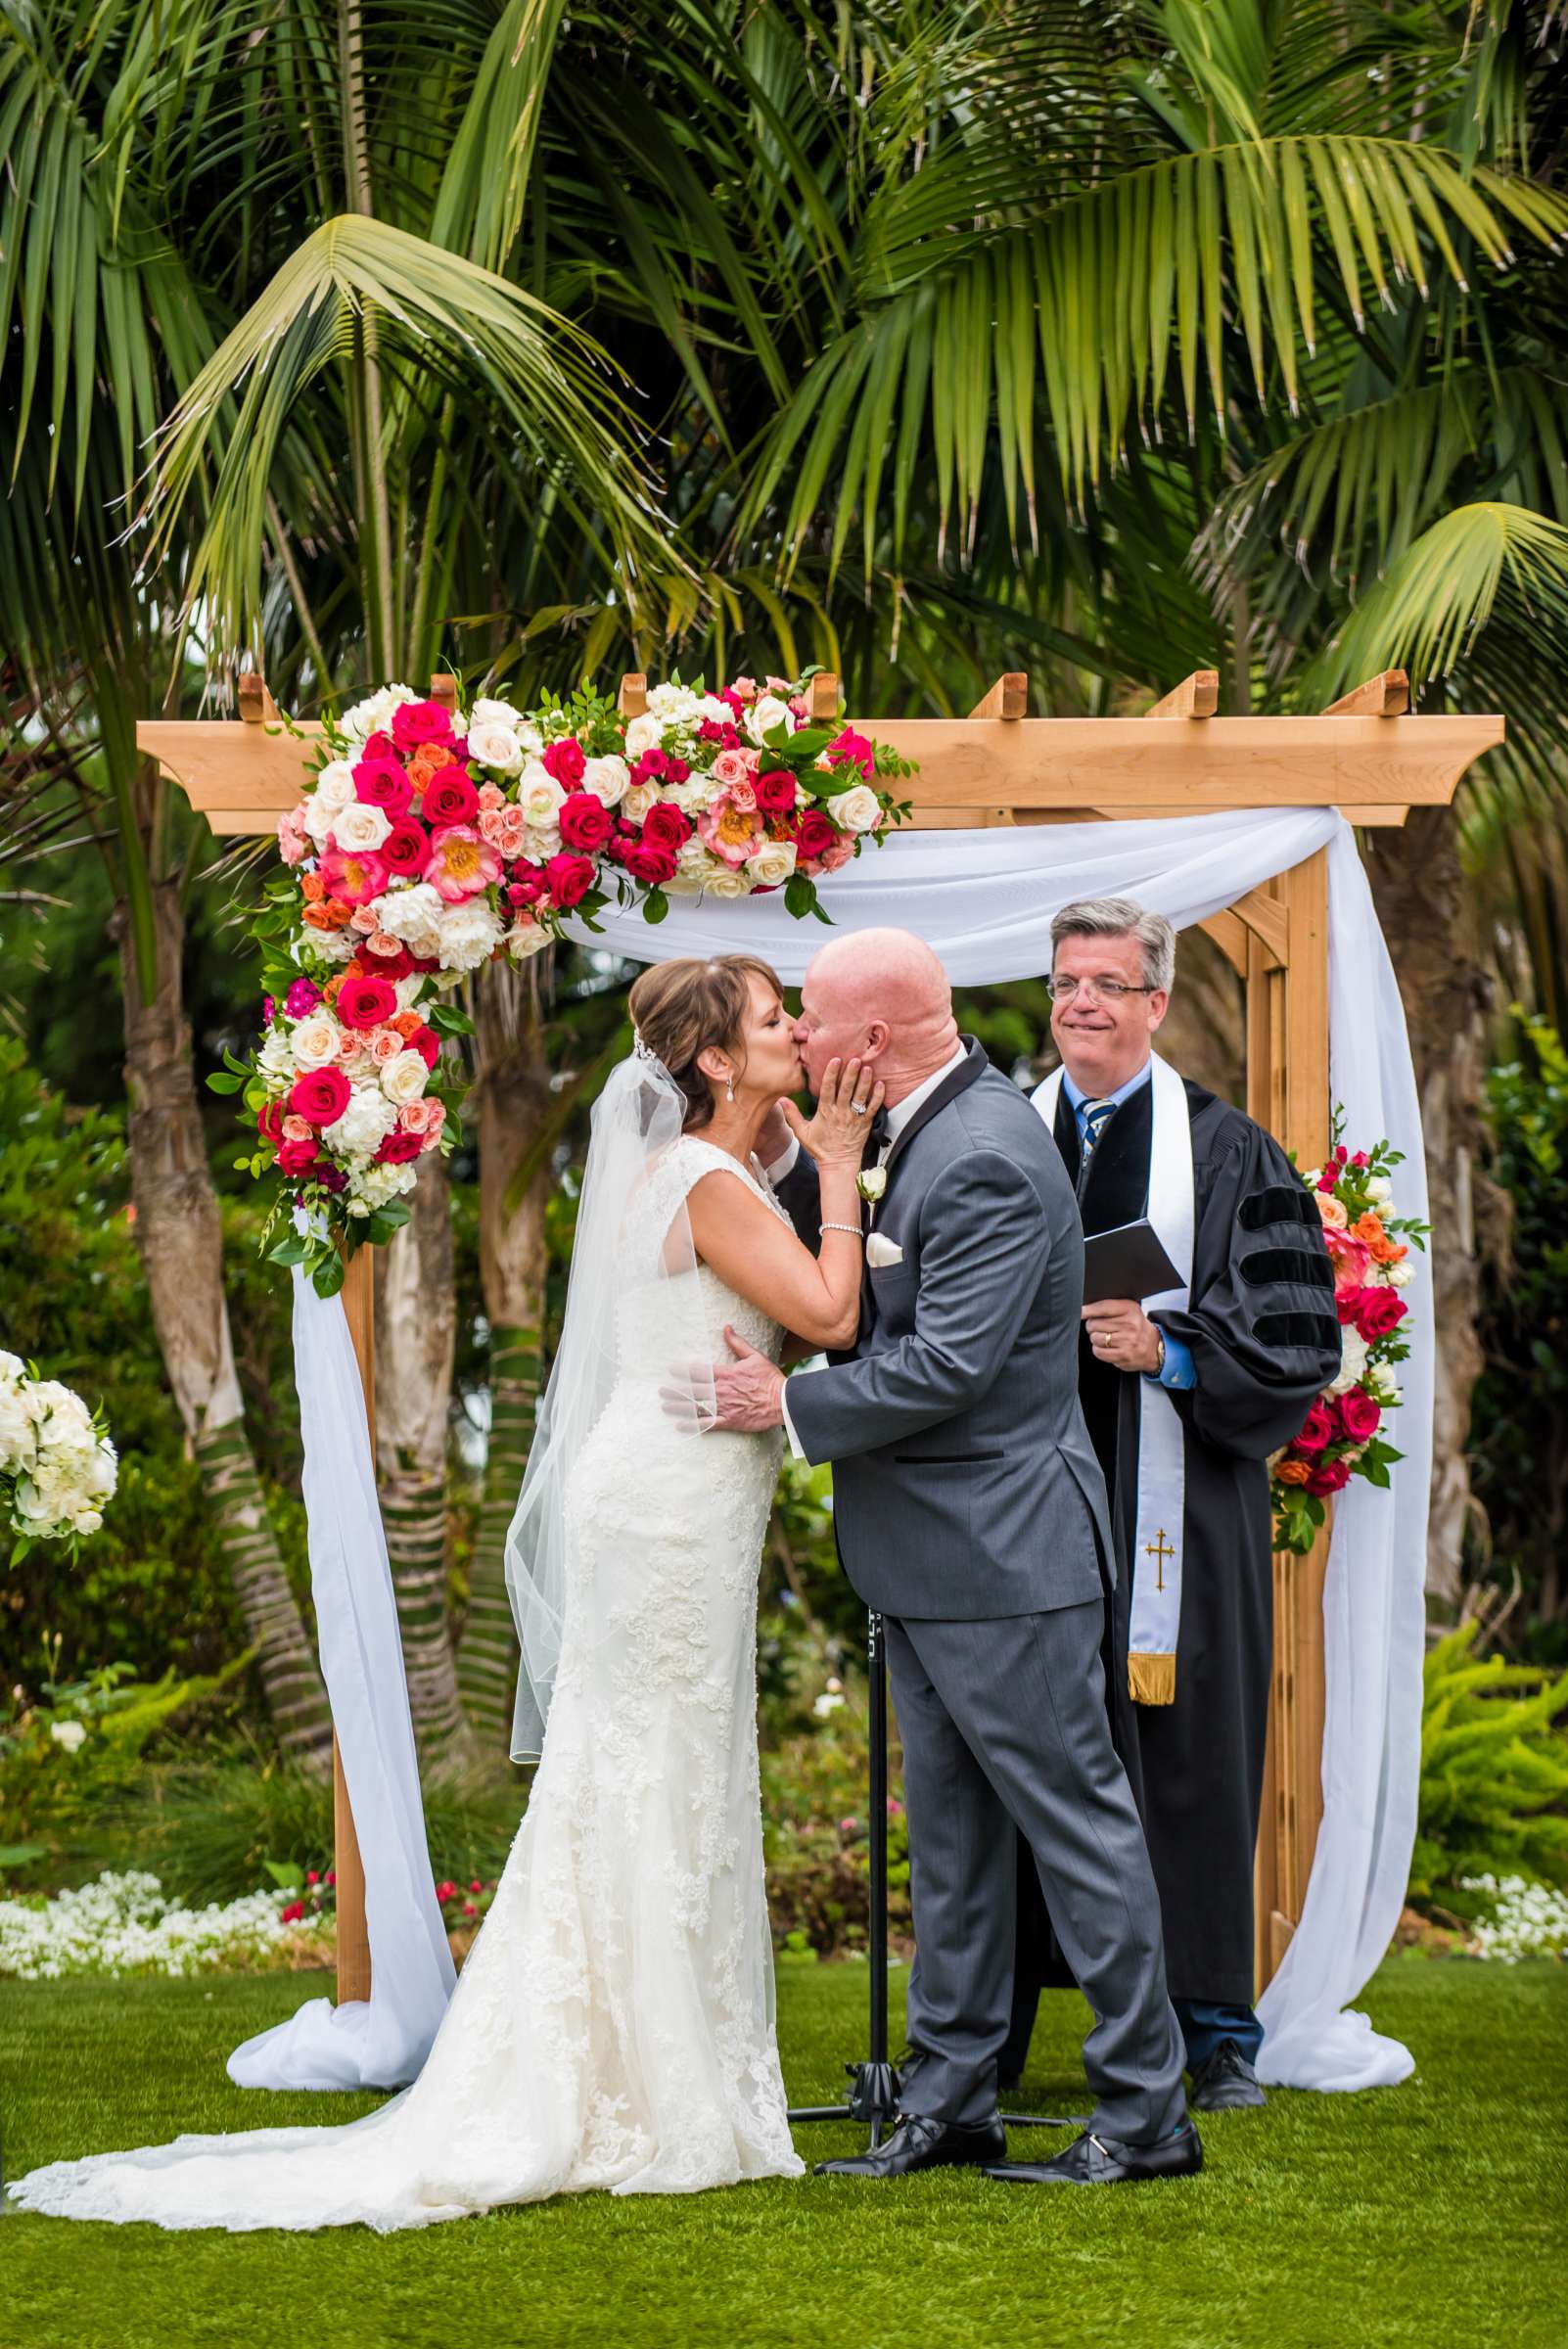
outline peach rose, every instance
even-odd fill
[[[282,1138],[296,1141],[314,1140],[315,1130],[307,1121],[294,1113],[288,1113],[282,1121]]]
[[[370,953],[392,959],[403,951],[402,942],[391,934],[378,929],[367,941],[367,949]]]
[[[752,769],[740,750],[725,750],[719,752],[711,770],[715,781],[723,786],[741,785],[749,788]]]
[[[319,903],[326,898],[326,884],[320,874],[315,872],[302,875],[300,883],[301,895],[308,903]]]
[[[483,811],[498,810],[506,805],[505,796],[500,787],[492,782],[486,782],[478,787],[478,807]]]
[[[357,934],[368,938],[374,935],[380,928],[379,916],[371,906],[361,904],[355,906],[351,915],[349,925]]]
[[[434,1112],[442,1105],[427,1097],[421,1097],[402,1106],[399,1112],[399,1123],[404,1130],[423,1136],[432,1127]]]
[[[370,1056],[377,1066],[382,1066],[393,1059],[405,1048],[404,1039],[393,1028],[388,1026],[377,1029],[369,1038]]]
[[[308,925],[319,930],[330,931],[338,926],[327,909],[319,903],[307,903],[302,909],[302,920]]]
[[[360,1033],[349,1030],[344,1030],[340,1043],[338,1057],[341,1062],[347,1063],[355,1061],[361,1056],[365,1049],[364,1038]]]
[[[1343,1203],[1331,1194],[1319,1191],[1315,1195],[1321,1222],[1325,1228],[1344,1230],[1348,1225],[1347,1212]]]

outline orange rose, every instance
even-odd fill
[[[454,762],[450,748],[433,741],[427,741],[419,745],[408,761],[407,772],[416,789],[422,789],[436,775]]]
[[[1356,1236],[1370,1246],[1385,1237],[1384,1227],[1380,1219],[1375,1213],[1368,1211],[1362,1215],[1353,1228]]]
[[[1406,1245],[1393,1242],[1385,1236],[1369,1243],[1368,1253],[1375,1263],[1387,1265],[1397,1263],[1404,1259],[1407,1252]]]
[[[331,914],[325,906],[317,903],[305,904],[302,910],[302,920],[309,925],[323,931],[331,931],[336,927]]]
[[[1277,1464],[1275,1475],[1279,1482],[1291,1485],[1305,1485],[1312,1473],[1311,1465],[1303,1460],[1288,1457]]]
[[[334,930],[340,930],[347,926],[352,916],[353,906],[336,897],[328,899],[324,909],[329,918],[327,926]]]
[[[419,1031],[424,1024],[418,1013],[411,1010],[407,1010],[397,1013],[389,1024],[405,1041]]]
[[[326,884],[319,873],[311,873],[301,876],[300,883],[301,894],[310,903],[318,903],[326,897]]]

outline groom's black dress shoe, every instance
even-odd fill
[[[815,2165],[816,2173],[874,2179],[897,2178],[929,2169],[951,2166],[983,2167],[1006,2158],[1005,2131],[999,2117],[982,2125],[961,2125],[914,2115],[899,2115],[893,2133],[881,2146],[862,2155],[829,2160]]]
[[[987,2164],[984,2175],[1003,2182],[1076,2186],[1115,2185],[1195,2174],[1203,2168],[1202,2144],[1195,2127],[1188,2120],[1175,2135],[1152,2144],[1134,2144],[1086,2133],[1051,2160],[1038,2163]]]
[[[1262,2107],[1268,2101],[1252,2065],[1245,2059],[1234,2040],[1222,2040],[1212,2056],[1192,2070],[1192,2089],[1188,2101],[1191,2108],[1205,2111]]]

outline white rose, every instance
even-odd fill
[[[458,972],[477,969],[490,958],[502,935],[501,925],[496,915],[483,899],[472,899],[446,910],[440,922],[438,955],[444,970]]]
[[[612,806],[622,800],[629,782],[629,771],[625,760],[618,755],[612,754],[585,760],[581,788],[597,797],[606,806]]]
[[[659,795],[653,787],[647,784],[628,785],[621,801],[621,812],[626,820],[640,824],[657,800]]]
[[[19,1381],[25,1376],[25,1366],[21,1358],[6,1350],[0,1348],[0,1381]]]
[[[554,777],[538,761],[530,761],[522,773],[516,800],[529,825],[543,827],[555,824],[566,794]]]
[[[337,1121],[323,1129],[323,1137],[330,1149],[344,1156],[361,1155],[372,1156],[382,1141],[397,1123],[397,1108],[376,1087],[366,1087],[354,1091],[346,1108]]]
[[[1397,1289],[1404,1289],[1409,1285],[1414,1275],[1414,1267],[1406,1259],[1387,1267],[1386,1276],[1388,1283]]]
[[[498,725],[518,732],[523,723],[522,714],[510,703],[497,698],[480,698],[474,703],[470,717],[470,730],[476,725]]]
[[[829,804],[832,817],[843,829],[859,834],[868,832],[874,828],[881,814],[880,803],[875,792],[869,785],[861,783],[834,797]]]
[[[393,711],[400,705],[414,702],[422,698],[407,686],[394,683],[383,688],[351,708],[340,722],[341,730],[354,746],[361,746],[371,734],[389,730]]]
[[[764,735],[782,725],[790,733],[797,731],[797,722],[785,702],[773,695],[763,693],[745,711],[744,727],[754,743],[764,748]]]
[[[698,769],[693,771],[686,784],[666,791],[665,796],[671,798],[687,812],[694,815],[706,812],[724,786],[718,783],[711,771]]]
[[[549,944],[550,935],[539,923],[531,920],[526,923],[519,922],[507,933],[504,943],[513,960],[519,962],[527,960]]]
[[[349,853],[365,853],[379,849],[391,830],[391,821],[384,808],[355,800],[333,815],[331,827],[332,836],[340,850]]]
[[[747,860],[746,870],[753,884],[764,887],[777,887],[787,881],[794,872],[797,860],[797,851],[795,843],[768,841]]]
[[[517,733],[511,725],[496,721],[483,721],[471,725],[467,738],[468,759],[489,769],[507,775],[519,774],[524,764],[524,749]]]
[[[294,1027],[288,1040],[296,1067],[300,1070],[313,1070],[327,1066],[337,1059],[341,1046],[341,1033],[335,1019],[317,1010]]]
[[[1376,1175],[1368,1178],[1365,1185],[1366,1193],[1369,1200],[1376,1205],[1387,1205],[1393,1202],[1394,1188],[1392,1181],[1386,1176]]]
[[[52,1739],[69,1753],[75,1753],[82,1745],[86,1736],[86,1727],[78,1720],[53,1721],[50,1731]]]
[[[1361,1381],[1367,1367],[1367,1345],[1353,1325],[1346,1325],[1342,1330],[1342,1360],[1340,1372],[1324,1392],[1337,1397]]]
[[[84,1481],[86,1491],[96,1497],[108,1498],[115,1491],[117,1483],[117,1454],[114,1446],[108,1439],[101,1439],[95,1448],[92,1458],[88,1465]]]
[[[91,1422],[90,1414],[79,1397],[61,1381],[47,1380],[34,1383],[26,1393],[32,1415],[40,1426],[48,1423],[48,1441],[55,1442],[69,1440],[69,1433],[89,1430]]]
[[[735,898],[749,894],[753,886],[752,878],[744,869],[738,870],[730,868],[715,860],[714,870],[705,878],[704,887],[707,894],[719,898]]]
[[[405,1049],[384,1064],[380,1072],[381,1085],[387,1097],[400,1108],[420,1098],[426,1089],[429,1074],[424,1057],[415,1050]]]
[[[665,729],[663,719],[651,710],[629,720],[625,732],[625,748],[628,759],[634,761],[648,750],[660,746]]]
[[[424,983],[424,974],[408,974],[393,983],[399,1010],[409,1010],[417,1007]]]
[[[302,821],[305,832],[319,852],[324,849],[332,829],[335,810],[313,797],[305,802]]]
[[[356,789],[352,765],[346,760],[337,760],[327,762],[318,772],[314,795],[316,802],[335,811],[346,806],[356,798]]]

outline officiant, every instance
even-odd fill
[[[1254,2009],[1254,1873],[1272,1660],[1272,1583],[1268,1455],[1292,1439],[1341,1359],[1332,1275],[1315,1206],[1274,1137],[1242,1112],[1177,1074],[1151,1047],[1171,1002],[1176,937],[1168,921],[1125,898],[1068,904],[1052,923],[1051,1028],[1062,1065],[1035,1093],[1077,1190],[1086,1248],[1085,1302],[1080,1347],[1081,1402],[1112,1498],[1119,1567],[1109,1622],[1113,1729],[1142,1806],[1162,1909],[1169,1989],[1183,2032],[1195,2108],[1235,2108],[1265,2101],[1254,2068],[1263,2034]],[[1012,2027],[997,2069],[1005,2082],[1021,2073],[1041,1986],[1067,1980],[1033,1866],[1020,1868],[1019,1940]],[[1118,1296],[1105,1286],[1151,1249],[1145,1220],[1164,1251],[1161,1293]]]

